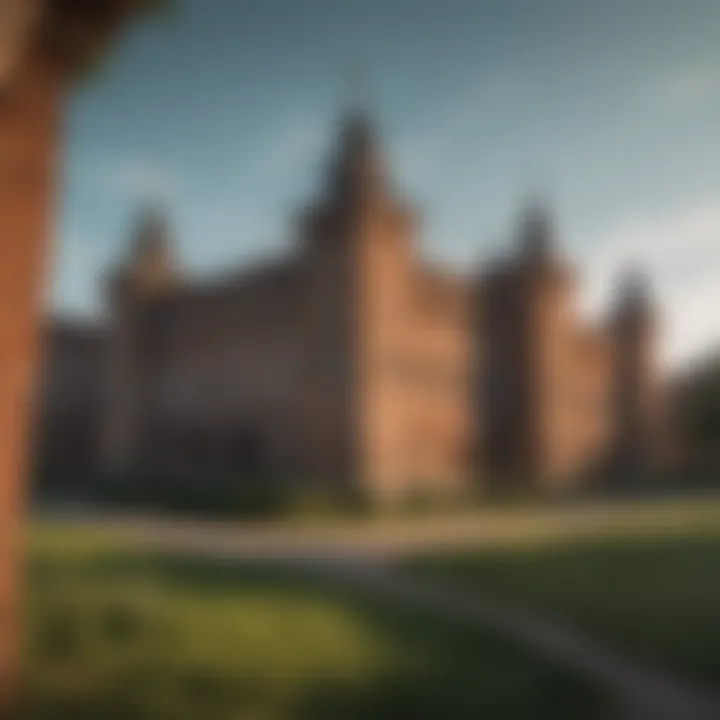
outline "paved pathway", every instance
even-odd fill
[[[391,543],[328,542],[329,538],[292,533],[288,535],[254,535],[252,530],[235,531],[227,526],[203,526],[175,521],[151,522],[108,523],[133,542],[147,549],[168,551],[236,562],[273,562],[305,567],[310,571],[323,573],[391,600],[420,607],[427,611],[478,627],[493,628],[532,649],[538,655],[572,668],[606,688],[618,699],[620,718],[632,720],[720,720],[720,693],[712,693],[608,648],[570,628],[538,614],[514,608],[475,591],[462,591],[419,578],[399,568],[394,559],[408,549],[402,542],[399,549]]]
[[[311,566],[332,572],[334,576],[363,588],[372,590],[396,601],[421,607],[428,611],[482,628],[492,628],[528,647],[541,656],[573,669],[608,689],[617,700],[621,718],[631,720],[717,720],[720,716],[720,696],[681,681],[658,669],[650,667],[608,649],[564,626],[533,613],[525,612],[476,593],[459,591],[407,575],[392,566],[376,563],[339,563],[335,561],[325,563],[314,561]]]

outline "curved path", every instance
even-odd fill
[[[412,540],[406,531],[377,531],[361,526],[342,533],[339,528],[245,527],[190,521],[147,519],[136,519],[89,521],[89,525],[112,529],[133,544],[146,550],[177,553],[232,562],[274,562],[322,573],[366,591],[381,595],[388,600],[416,606],[440,616],[448,617],[482,628],[493,628],[533,650],[538,656],[550,659],[571,668],[605,688],[618,700],[619,718],[630,720],[720,720],[720,693],[697,687],[662,670],[613,650],[575,630],[542,615],[495,601],[492,597],[473,591],[463,591],[421,579],[402,570],[396,561],[415,548],[435,546],[441,541],[509,539],[523,523],[508,532],[506,523],[502,532],[485,523],[481,526],[463,523],[415,525]],[[551,519],[555,532],[577,532],[579,524],[587,532],[602,531],[604,515],[591,513],[565,526]]]

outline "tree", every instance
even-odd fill
[[[701,473],[717,473],[720,468],[720,355],[711,357],[694,369],[683,379],[679,389],[679,406],[686,448],[692,468]]]
[[[56,181],[57,152],[61,137],[63,102],[69,88],[95,66],[124,27],[145,12],[158,9],[162,0],[4,0],[0,9],[0,718],[10,712],[18,665],[21,586],[20,566],[30,410],[37,361],[40,320],[40,305]]]

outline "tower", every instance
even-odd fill
[[[148,297],[159,294],[169,289],[179,281],[179,275],[170,230],[164,213],[157,205],[149,205],[140,212],[132,238],[129,256],[121,272],[130,286],[128,290],[137,297]]]
[[[527,264],[538,266],[545,265],[553,261],[554,255],[554,231],[552,215],[547,207],[537,199],[529,202],[522,212],[519,231],[520,251]]]
[[[371,483],[373,495],[393,494],[392,483],[401,475],[399,439],[393,435],[401,423],[397,415],[399,404],[391,386],[380,378],[386,375],[394,357],[402,354],[403,328],[409,305],[412,262],[411,239],[414,227],[414,214],[393,195],[374,126],[366,113],[353,109],[342,122],[338,145],[329,166],[323,195],[304,217],[302,250],[310,275],[308,366],[309,381],[304,413],[311,416],[307,430],[313,434],[306,444],[314,456],[312,463],[322,475],[353,478],[366,486]]]
[[[484,454],[489,467],[489,477],[497,476],[505,482],[517,477],[522,482],[536,481],[553,486],[564,483],[574,470],[573,424],[568,403],[573,335],[571,308],[575,291],[575,279],[569,268],[556,256],[554,231],[550,212],[542,204],[532,203],[521,213],[516,254],[494,266],[480,281],[480,340],[483,360],[480,408],[481,419],[484,423]]]
[[[144,331],[149,307],[158,299],[178,285],[180,278],[172,247],[171,235],[164,215],[157,206],[149,206],[140,213],[131,239],[129,252],[124,262],[110,276],[107,289],[109,320],[109,329],[107,345],[107,393],[104,400],[103,443],[102,453],[104,469],[110,474],[131,470],[138,458],[139,445],[143,430],[143,382],[146,371],[145,362],[147,335]]]
[[[629,271],[621,279],[612,326],[613,340],[613,403],[614,437],[613,461],[614,469],[624,474],[645,474],[653,469],[658,459],[656,444],[659,438],[656,433],[660,426],[662,409],[658,378],[656,338],[657,319],[646,280],[638,271]]]

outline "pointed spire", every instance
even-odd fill
[[[345,115],[341,123],[339,140],[330,166],[328,182],[330,195],[334,200],[352,204],[383,197],[388,190],[385,163],[377,132],[368,108],[367,87],[364,70],[361,66],[356,64],[350,68],[349,79],[350,97]]]
[[[135,285],[143,291],[154,291],[163,289],[175,284],[179,276],[171,235],[165,212],[157,203],[146,205],[140,212],[131,241],[130,252],[126,267],[130,277],[134,278]]]
[[[652,300],[649,280],[646,274],[637,267],[633,266],[626,268],[622,273],[618,284],[617,313],[618,318],[645,318],[652,314]]]
[[[147,205],[140,211],[133,237],[131,251],[132,259],[135,261],[145,258],[169,254],[171,247],[171,236],[165,212],[156,202]]]
[[[525,256],[533,262],[543,262],[551,258],[553,254],[554,234],[552,215],[546,204],[537,199],[527,203],[521,218],[520,239],[522,250]]]
[[[330,193],[334,198],[352,202],[365,200],[382,196],[386,189],[386,179],[384,161],[373,124],[366,113],[355,110],[347,114],[342,124],[338,146],[330,168]]]

